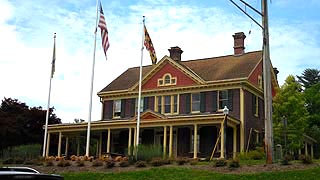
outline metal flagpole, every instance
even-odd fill
[[[145,35],[144,30],[145,20],[145,16],[143,16],[143,28],[142,39],[141,56],[140,68],[139,77],[139,85],[138,100],[137,117],[137,125],[136,142],[136,159],[137,157],[139,141],[140,122],[140,114],[141,98],[141,88],[142,72],[143,53],[144,45],[144,37]]]
[[[96,22],[94,34],[94,48],[93,57],[92,68],[91,85],[90,94],[89,111],[88,121],[87,132],[86,150],[86,156],[89,157],[89,154],[90,138],[91,120],[92,104],[93,85],[94,77],[95,61],[96,43],[97,26],[98,20],[98,1],[100,0],[97,0],[96,3]]]
[[[42,156],[45,157],[46,155],[46,151],[47,153],[48,149],[46,149],[47,143],[47,132],[48,128],[49,112],[50,105],[51,89],[51,84],[53,76],[54,71],[55,55],[55,51],[56,37],[56,33],[54,33],[54,41],[53,56],[51,70],[50,76],[49,89],[48,99],[47,106],[46,118],[45,127],[44,139],[43,148],[43,152]]]

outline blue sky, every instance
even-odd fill
[[[90,0],[23,0],[0,0],[0,80],[1,84],[0,93],[1,98],[6,97],[16,98],[30,106],[41,106],[46,108],[48,93],[53,43],[53,33],[57,32],[56,57],[56,70],[52,82],[51,105],[55,107],[57,116],[65,122],[73,122],[74,118],[88,119],[89,97],[94,37],[94,29],[96,18],[96,0]],[[97,41],[92,120],[99,120],[101,115],[101,103],[95,94],[128,68],[139,66],[141,53],[142,27],[142,16],[146,15],[146,25],[155,47],[158,59],[169,54],[167,49],[173,46],[179,46],[183,49],[182,60],[188,60],[233,54],[233,40],[232,35],[236,32],[244,32],[247,36],[245,42],[246,52],[260,50],[262,46],[262,33],[261,29],[227,0],[184,0],[104,0],[102,3],[109,32],[110,46],[108,53],[108,58],[106,62],[101,45],[101,39],[98,32]],[[269,17],[270,47],[272,63],[279,71],[279,82],[281,86],[288,75],[300,75],[305,68],[313,68],[320,69],[320,10],[320,1],[316,0],[303,1],[299,0],[271,0],[269,4]],[[260,10],[260,0],[246,0],[249,4]],[[143,65],[150,65],[151,61],[147,51],[144,51]],[[257,21],[261,23],[261,18],[253,12],[246,8],[248,12],[254,16]],[[238,0],[234,1],[241,5]]]

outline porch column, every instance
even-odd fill
[[[58,157],[61,157],[61,145],[62,137],[62,133],[60,130],[59,134],[58,147]]]
[[[308,145],[306,141],[305,143],[305,154],[307,157],[308,153]]]
[[[100,140],[97,140],[96,149],[96,156],[99,157],[100,157],[99,154],[100,144]]]
[[[78,136],[77,138],[77,156],[81,155],[80,154],[80,140]]]
[[[166,155],[167,151],[166,153],[167,145],[167,126],[164,126],[163,133],[164,131],[163,136],[163,155],[165,159],[166,157],[167,153]]]
[[[244,98],[244,92],[243,88],[240,88],[240,152],[244,152],[245,147],[244,143],[245,145],[245,138],[244,121],[244,113],[245,109]]]
[[[173,140],[173,127],[171,124],[170,128],[169,141],[169,158],[173,157],[172,156],[172,152]]]
[[[220,158],[225,158],[224,155],[224,149],[225,151],[224,144],[224,128],[223,123],[222,121],[220,126],[221,130],[220,128],[221,133],[221,137],[220,135],[221,139],[220,144],[221,145],[220,148]]]
[[[109,127],[108,131],[107,140],[107,153],[110,153],[110,141],[111,131]]]
[[[102,132],[100,132],[99,144],[99,148],[98,157],[101,157],[102,153]]]
[[[236,158],[237,148],[237,129],[236,125],[233,129],[233,158]]]
[[[69,139],[70,138],[66,137],[65,151],[65,153],[64,153],[66,157],[68,154],[68,149],[69,143]]]
[[[197,147],[198,142],[197,141],[197,124],[194,124],[194,140],[193,138],[194,142],[194,153],[193,158],[196,159],[197,157],[198,150]]]
[[[46,146],[47,144],[46,149],[46,156],[47,158],[49,154],[50,140],[50,133],[48,133],[47,136],[47,141]]]
[[[314,144],[311,144],[311,156],[312,160],[314,156],[313,145]]]
[[[133,150],[134,148],[133,153],[136,157],[137,159],[137,150],[136,152],[137,148],[136,146],[137,138],[137,130],[135,126],[134,131],[134,146]]]
[[[128,139],[128,154],[130,157],[131,153],[131,144],[132,134],[132,130],[133,129],[129,128]]]

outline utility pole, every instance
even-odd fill
[[[272,102],[271,71],[271,63],[270,59],[269,42],[269,38],[268,17],[268,7],[267,0],[262,0],[261,4],[262,12],[263,34],[263,66],[264,88],[264,92],[265,124],[265,141],[266,159],[266,163],[268,164],[272,164],[273,162],[273,134],[272,107]]]
[[[239,0],[246,6],[247,6],[253,10],[260,15],[261,15],[262,19],[262,25],[261,25],[244,10],[239,6],[232,0],[228,0],[232,3],[238,8],[246,15],[252,20],[260,27],[262,28],[263,32],[263,79],[264,85],[263,83],[264,94],[265,126],[265,143],[266,159],[266,163],[268,164],[272,164],[273,162],[273,132],[272,109],[272,101],[271,70],[271,64],[269,46],[269,39],[268,16],[268,7],[267,0],[261,0],[261,13],[243,0]]]

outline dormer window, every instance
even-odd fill
[[[176,85],[176,79],[178,78],[174,77],[171,77],[173,76],[169,73],[165,74],[164,74],[162,78],[158,79],[158,86],[163,86]]]

